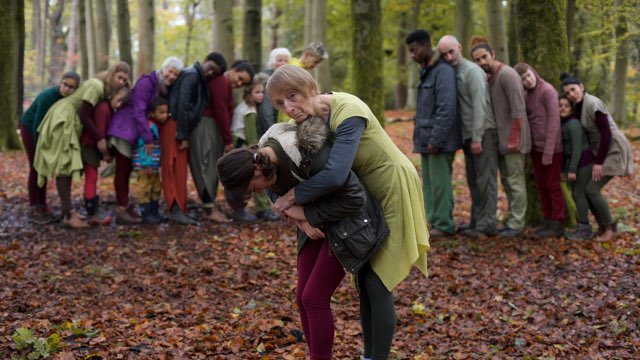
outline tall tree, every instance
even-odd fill
[[[508,15],[508,57],[512,64],[518,63],[521,58],[520,49],[520,42],[518,38],[518,30],[517,4],[517,0],[513,0],[508,3],[509,8]]]
[[[321,42],[326,46],[326,30],[327,26],[326,11],[326,0],[313,0],[311,12],[312,13],[311,26],[311,31],[312,41]],[[314,77],[318,80],[321,91],[328,91],[332,88],[331,69],[331,58],[329,57],[319,64],[314,70]],[[331,53],[330,48],[327,52]]]
[[[185,61],[190,63],[190,47],[192,35],[194,27],[194,22],[197,12],[197,8],[200,3],[200,0],[189,0],[185,6],[185,14],[187,31],[187,35],[185,47]]]
[[[214,15],[212,31],[213,45],[213,49],[221,53],[229,63],[233,61],[234,57],[233,17],[232,9],[233,5],[233,0],[214,0],[213,6],[214,10]]]
[[[313,41],[312,19],[313,17],[312,11],[313,7],[313,0],[304,0],[304,16],[303,39],[304,43],[303,48],[307,46],[311,42]]]
[[[406,81],[407,65],[407,54],[405,42],[407,34],[407,11],[403,11],[399,13],[398,20],[398,29],[396,37],[396,63],[397,81],[394,92],[395,108],[400,109],[405,107],[407,102],[407,85]]]
[[[87,54],[88,62],[88,71],[89,77],[94,75],[97,71],[96,47],[95,30],[93,11],[94,1],[92,0],[87,0],[85,3],[86,31]]]
[[[256,72],[261,70],[261,59],[262,37],[261,14],[262,0],[244,0],[243,38],[242,45],[243,58],[249,61],[253,66]]]
[[[64,47],[65,39],[63,31],[62,15],[63,13],[65,1],[63,0],[59,0],[49,16],[50,28],[50,50],[49,73],[49,84],[53,85],[57,83],[63,71],[65,62],[64,55]]]
[[[531,65],[539,74],[542,78],[551,83],[557,83],[560,74],[568,69],[567,42],[563,0],[548,0],[543,3],[535,0],[518,0],[517,10],[518,20],[518,35],[524,61]]]
[[[46,24],[46,16],[43,16],[42,4],[42,0],[32,0],[32,10],[31,29],[32,49],[36,50],[36,78],[40,82],[35,86],[38,88],[44,87],[45,83],[45,72],[44,68],[45,60],[45,54],[46,38],[45,34]]]
[[[133,62],[131,46],[130,14],[127,0],[117,0],[117,15],[118,21],[117,25],[118,43],[120,58],[120,60],[129,64],[133,68]]]
[[[17,10],[16,17],[17,31],[18,35],[17,39],[18,43],[17,64],[17,81],[16,118],[19,118],[23,112],[24,88],[24,63],[25,41],[25,23],[24,4],[24,0],[17,0],[18,5]]]
[[[417,73],[416,66],[414,62],[411,58],[407,56],[408,79],[407,82],[407,96],[406,109],[416,109],[417,91],[416,87],[417,85]],[[413,2],[411,14],[408,18],[409,20],[407,28],[411,31],[417,30],[418,24],[418,19],[420,11],[421,0],[413,0]],[[408,50],[405,45],[405,53],[408,53]]]
[[[575,27],[574,25],[575,21],[576,5],[576,0],[567,0],[567,3],[565,13],[565,18],[567,39],[568,57],[570,60],[570,64],[572,61],[572,51],[574,47],[574,31]],[[574,70],[570,67],[571,73]]]
[[[629,49],[627,35],[628,31],[626,15],[627,10],[622,0],[615,0],[614,11],[618,14],[615,29],[615,34],[616,44],[614,74],[613,85],[611,93],[612,111],[612,115],[617,122],[622,124],[626,122],[625,92],[626,82],[626,77],[629,60]]]
[[[502,0],[486,0],[486,8],[488,32],[489,41],[496,54],[496,58],[501,61],[508,64],[509,63],[507,39],[505,27],[503,6],[502,5]]]
[[[473,30],[472,0],[455,0],[455,28],[454,32],[459,41],[462,46],[462,53],[466,55],[469,50],[469,42],[471,38]]]
[[[269,21],[269,29],[267,49],[268,54],[269,52],[278,47],[278,30],[280,26],[280,17],[282,13],[281,8],[275,3],[270,4],[270,10],[271,18]]]
[[[78,21],[79,43],[80,56],[81,76],[83,80],[87,79],[89,75],[89,59],[87,39],[87,29],[86,16],[85,1],[78,1],[77,4]]]
[[[65,64],[65,69],[70,70],[75,70],[77,66],[77,61],[78,45],[79,47],[78,40],[78,4],[79,0],[72,0],[70,9],[71,13],[69,24],[69,28],[67,36],[67,48]]]
[[[155,42],[154,37],[155,27],[154,0],[138,0],[138,39],[139,47],[136,68],[136,73],[139,75],[147,73],[154,69],[154,62]]]
[[[18,94],[17,78],[20,44],[20,33],[24,31],[24,17],[19,14],[20,8],[24,8],[23,1],[2,1],[0,4],[0,23],[3,24],[4,31],[0,32],[0,48],[3,49],[3,54],[0,58],[0,73],[4,75],[0,77],[0,86],[3,90],[3,96],[0,96],[0,106],[3,110],[0,114],[0,151],[19,148],[18,141],[15,130],[17,123],[16,113]]]
[[[380,122],[384,127],[384,113],[383,56],[381,18],[381,0],[351,0],[353,41],[353,81],[355,94],[367,103]]]
[[[108,27],[109,20],[107,16],[107,8],[105,0],[93,0],[93,10],[94,22],[95,36],[96,62],[96,72],[106,70],[109,66],[109,25]]]

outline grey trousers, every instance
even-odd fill
[[[204,206],[208,207],[212,207],[216,196],[218,186],[217,163],[218,159],[223,155],[224,149],[224,145],[219,131],[213,118],[207,117],[202,117],[195,129],[191,133],[189,139],[189,166],[193,180],[199,196]]]
[[[498,147],[497,129],[490,129],[485,131],[482,140],[483,153],[479,155],[472,155],[470,147],[471,141],[467,140],[463,147],[465,158],[465,165],[468,185],[472,201],[470,224],[471,227],[485,232],[496,232],[497,191]]]

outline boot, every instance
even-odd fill
[[[564,226],[563,222],[554,220],[549,220],[545,229],[536,233],[534,233],[534,237],[540,238],[553,237],[560,237],[564,235]]]
[[[169,220],[177,223],[183,225],[196,225],[197,223],[196,221],[182,212],[178,206],[174,204],[172,208],[171,213],[169,217]]]
[[[211,208],[204,208],[204,214],[202,218],[206,220],[212,221],[216,223],[224,223],[232,221],[226,217],[220,210],[214,207]]]
[[[159,210],[159,204],[158,200],[156,200],[149,202],[149,204],[150,208],[153,215],[160,220],[161,223],[163,223],[167,221],[167,218],[160,213]]]
[[[34,206],[31,206],[29,210],[28,216],[28,220],[33,223],[39,225],[44,225],[60,220],[56,216],[51,213],[44,205],[38,205]]]
[[[552,220],[547,218],[543,218],[539,226],[534,230],[533,235],[533,236],[538,238],[545,237],[544,235],[539,235],[545,232],[549,226],[551,224]]]
[[[597,236],[595,240],[599,242],[605,242],[613,240],[615,237],[615,233],[614,228],[615,228],[614,224],[609,224],[611,225],[606,225],[602,226],[602,230],[600,234],[600,235]]]
[[[154,215],[152,207],[150,203],[141,203],[140,205],[139,203],[140,212],[142,216],[142,219],[143,223],[152,224],[157,224],[161,222],[161,220]]]
[[[131,224],[138,224],[142,223],[142,219],[131,216],[126,206],[118,206],[116,209],[116,223],[118,224],[122,224],[126,225]]]
[[[69,217],[64,219],[62,224],[66,227],[74,229],[88,228],[89,226],[76,212],[72,210],[69,215]]]
[[[247,213],[244,208],[243,208],[236,210],[233,215],[234,220],[241,222],[250,223],[256,222],[258,218],[254,215]]]
[[[101,212],[99,206],[99,198],[100,197],[96,196],[91,199],[85,199],[85,206],[87,213],[87,222],[91,225],[107,225],[111,223],[112,217],[109,215]]]
[[[579,222],[575,231],[570,233],[566,234],[567,239],[572,240],[588,240],[592,238],[593,237],[593,233],[591,228],[589,224],[587,223],[583,223]]]

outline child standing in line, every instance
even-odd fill
[[[138,183],[139,187],[137,197],[143,222],[151,224],[157,224],[166,220],[159,214],[159,200],[161,192],[161,186],[159,170],[160,166],[160,147],[158,125],[166,122],[169,116],[168,104],[167,100],[161,97],[156,97],[150,104],[148,110],[148,117],[147,124],[153,136],[153,140],[150,152],[145,151],[144,146],[145,144],[143,139],[139,138],[132,160],[134,170],[138,175]]]
[[[581,122],[575,117],[573,107],[570,101],[563,95],[559,100],[559,110],[561,118],[561,129],[564,159],[562,165],[563,176],[571,185],[572,194],[577,210],[578,223],[576,231],[567,234],[567,238],[571,240],[587,240],[593,237],[592,229],[589,223],[588,214],[590,200],[599,203],[605,201],[598,187],[592,180],[591,175],[595,157]],[[600,221],[598,213],[594,212],[596,219]]]
[[[236,148],[255,145],[258,143],[257,132],[257,109],[264,99],[264,84],[267,78],[257,74],[249,85],[244,88],[243,101],[234,109],[231,130],[233,135]],[[271,205],[268,197],[264,191],[260,191],[253,194],[256,216],[267,221],[275,221],[280,218],[270,210]],[[246,219],[250,217],[245,212],[245,208],[239,208],[235,210],[233,217],[236,219]]]
[[[108,99],[100,101],[94,108],[89,119],[83,129],[80,140],[81,146],[81,156],[83,164],[84,180],[84,200],[87,213],[87,223],[90,225],[109,225],[113,217],[100,211],[100,207],[99,197],[97,191],[98,170],[101,161],[111,161],[111,156],[104,145],[104,140],[106,136],[106,130],[111,119],[113,112],[120,108],[122,104],[126,102],[130,91],[126,86],[119,89]]]

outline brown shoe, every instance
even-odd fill
[[[212,221],[218,223],[226,223],[232,221],[226,217],[221,211],[216,208],[210,208],[208,213],[205,209],[205,213],[202,218],[205,220]]]
[[[128,208],[123,206],[118,206],[116,209],[116,223],[119,224],[129,225],[132,224],[138,224],[142,223],[142,219],[132,216],[128,210]]]
[[[615,233],[612,226],[608,225],[603,227],[603,231],[595,238],[596,241],[601,242],[607,242],[613,240],[615,237]]]
[[[432,239],[442,238],[445,237],[453,235],[453,234],[440,230],[436,228],[433,228],[429,229],[429,237]]]
[[[64,219],[62,224],[66,227],[74,229],[88,228],[89,226],[86,222],[79,217],[75,211],[71,211],[70,214],[69,218]]]

